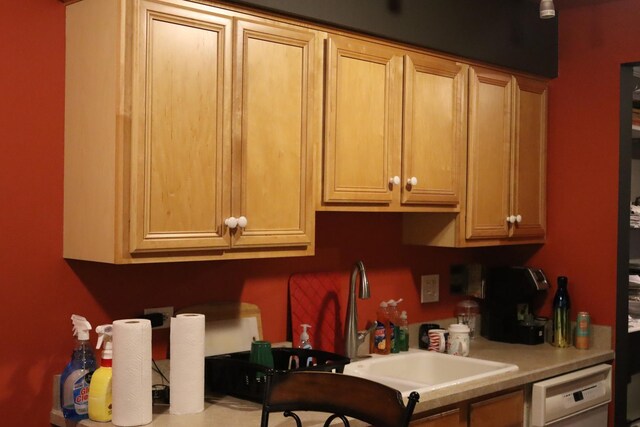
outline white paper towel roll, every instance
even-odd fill
[[[179,415],[184,414],[194,414],[204,410],[204,368],[205,346],[205,315],[184,313],[171,319],[170,345],[170,413]]]
[[[138,426],[147,424],[152,421],[152,352],[151,325],[149,320],[143,319],[126,319],[113,321],[113,362],[112,395],[112,423],[117,426]]]

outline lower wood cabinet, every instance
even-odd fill
[[[441,412],[427,413],[425,417],[416,419],[410,423],[411,427],[517,427],[523,425],[524,415],[524,392],[521,388],[514,391],[482,397],[464,402],[454,407],[446,409]]]
[[[510,393],[501,395],[477,402],[471,403],[469,411],[469,427],[514,427],[523,425],[524,413],[524,399],[523,390],[519,390]]]
[[[420,419],[414,421],[410,423],[411,427],[467,427],[467,413],[466,408],[456,408],[454,409],[439,413]]]

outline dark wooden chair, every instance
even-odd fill
[[[324,426],[328,426],[334,419],[341,419],[346,427],[350,426],[347,418],[358,419],[376,427],[404,427],[408,425],[419,397],[418,392],[412,392],[406,406],[399,391],[382,384],[362,378],[348,375],[319,371],[295,371],[284,374],[268,375],[262,411],[261,427],[267,427],[269,423],[269,415],[273,412],[283,412],[285,416],[294,418],[298,427],[303,426],[296,411],[312,411],[332,414],[327,419]]]

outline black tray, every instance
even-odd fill
[[[272,353],[274,361],[274,368],[272,369],[249,362],[250,351],[239,352],[222,355],[205,357],[205,384],[208,390],[212,392],[229,395],[257,402],[262,404],[265,385],[265,373],[281,374],[290,371],[331,371],[342,373],[345,365],[349,363],[350,359],[341,355],[320,350],[292,348],[273,348]],[[295,356],[300,362],[298,368],[294,362],[290,369],[290,362]],[[312,365],[306,366],[310,357]]]

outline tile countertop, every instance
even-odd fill
[[[531,383],[597,364],[611,362],[614,358],[614,353],[611,349],[611,331],[609,327],[594,326],[593,347],[587,350],[579,350],[574,347],[559,349],[547,344],[532,345],[510,344],[491,341],[478,337],[471,342],[470,357],[514,364],[518,365],[518,371],[503,374],[459,385],[455,385],[432,391],[421,398],[415,410],[415,414]],[[198,414],[188,415],[170,415],[168,405],[154,405],[153,422],[148,426],[159,427],[176,427],[223,426],[231,427],[260,426],[261,405],[229,396],[213,396],[206,399],[204,411]],[[270,426],[277,427],[294,426],[292,420],[283,418],[281,414],[272,414]],[[59,409],[54,408],[51,412],[51,425],[62,426],[74,425],[66,423]],[[319,414],[305,413],[303,419],[310,425],[322,425],[324,418]],[[97,427],[109,427],[112,423],[102,423],[86,420],[77,424],[78,426]],[[412,342],[416,343],[417,325],[410,329]]]

